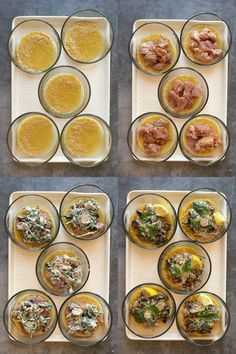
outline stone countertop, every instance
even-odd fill
[[[0,260],[0,268],[1,272],[0,283],[0,312],[1,316],[0,327],[0,354],[11,354],[15,353],[20,354],[71,354],[77,352],[83,354],[89,353],[94,354],[100,353],[103,354],[111,354],[115,351],[117,343],[117,336],[116,332],[117,324],[117,245],[116,222],[117,218],[115,218],[112,226],[111,233],[110,282],[110,303],[113,315],[113,324],[112,329],[107,339],[93,347],[87,348],[82,348],[70,343],[42,343],[31,346],[23,345],[16,343],[9,339],[8,335],[3,326],[2,317],[3,310],[7,300],[7,285],[8,273],[7,269],[8,251],[8,240],[4,225],[4,216],[9,203],[9,197],[12,192],[21,190],[38,191],[56,191],[66,191],[80,184],[95,184],[103,188],[111,197],[114,203],[115,211],[117,210],[117,179],[109,177],[105,180],[101,178],[46,178],[42,177],[28,178],[15,178],[0,178],[0,184],[1,188],[0,197],[0,231],[1,237]]]
[[[234,0],[228,0],[224,3],[220,0],[210,1],[194,0],[187,1],[182,0],[174,1],[170,0],[160,1],[151,0],[147,1],[138,0],[132,1],[120,0],[118,8],[119,12],[118,22],[119,21],[118,51],[119,65],[118,88],[118,95],[119,131],[118,136],[119,176],[204,176],[230,176],[235,175],[236,169],[236,165],[234,157],[236,152],[236,140],[233,138],[236,133],[236,122],[235,118],[236,104],[235,96],[236,94],[236,54],[235,50],[236,36],[236,27],[235,23],[236,9]],[[165,162],[157,166],[148,166],[134,160],[128,148],[126,139],[128,128],[131,122],[132,99],[131,101],[132,91],[131,83],[132,75],[131,70],[132,66],[128,54],[128,42],[132,33],[133,22],[138,19],[143,18],[169,19],[170,18],[179,19],[188,18],[200,12],[215,12],[229,23],[232,33],[233,41],[229,56],[229,80],[228,103],[228,124],[231,135],[231,146],[226,158],[215,165],[208,167],[200,167],[191,163]]]
[[[235,213],[236,207],[235,194],[236,180],[233,178],[202,178],[188,178],[182,177],[180,178],[120,178],[118,186],[119,203],[118,218],[118,228],[119,240],[118,247],[119,251],[118,272],[118,281],[119,287],[118,306],[119,310],[117,336],[119,339],[118,347],[119,353],[136,354],[152,353],[171,354],[198,354],[202,353],[215,354],[232,354],[236,352],[235,330],[236,326],[236,304],[235,300],[236,282],[236,271],[235,262],[236,246],[234,232],[236,225]],[[192,190],[203,187],[209,187],[220,191],[226,195],[233,210],[233,219],[228,233],[227,258],[227,303],[230,309],[231,317],[231,323],[228,331],[225,337],[220,341],[209,347],[201,348],[197,347],[186,342],[177,341],[173,342],[169,341],[133,341],[128,339],[125,334],[125,326],[122,319],[120,310],[125,293],[125,236],[121,224],[122,212],[126,202],[127,193],[132,190],[143,190],[147,189],[160,190]]]
[[[79,0],[66,0],[68,1],[60,0],[25,0],[23,6],[21,1],[17,0],[10,1],[6,0],[1,0],[0,4],[1,24],[1,33],[0,50],[1,54],[0,61],[1,70],[0,91],[0,122],[1,128],[0,132],[1,148],[1,155],[0,160],[1,168],[0,175],[3,176],[94,176],[112,176],[116,175],[117,169],[117,97],[117,61],[116,42],[115,40],[112,48],[111,71],[111,90],[110,113],[111,128],[113,135],[113,142],[111,154],[108,160],[104,163],[90,169],[82,168],[75,166],[70,163],[62,164],[50,163],[42,165],[39,167],[30,167],[22,165],[13,161],[8,150],[6,142],[7,131],[11,120],[11,77],[10,62],[7,50],[7,42],[11,29],[11,23],[14,17],[19,16],[33,15],[56,16],[69,15],[77,10],[90,8],[99,10],[105,14],[112,22],[116,39],[118,26],[117,17],[118,5],[116,1],[110,1],[110,5],[106,0]]]

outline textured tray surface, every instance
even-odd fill
[[[228,55],[218,64],[207,67],[196,65],[186,58],[182,50],[181,52],[179,60],[174,68],[183,67],[188,67],[193,68],[201,73],[205,78],[209,87],[209,98],[207,103],[203,110],[199,114],[204,113],[214,115],[221,119],[226,125],[227,121],[227,98],[228,76]],[[153,77],[140,71],[132,64],[132,121],[140,115],[147,112],[161,112],[166,114],[159,102],[157,96],[157,90],[159,83],[163,76],[157,77]],[[145,23],[157,21],[169,25],[180,37],[180,32],[186,20],[177,20],[163,19],[157,20],[151,19],[140,19],[135,22],[133,26],[133,31]],[[183,155],[179,147],[178,147],[175,152],[168,161],[188,161]],[[182,119],[171,117],[176,125],[179,132],[181,128],[186,121],[186,119]]]
[[[91,86],[91,96],[89,104],[82,113],[87,113],[94,114],[102,118],[109,124],[110,120],[110,54],[96,64],[80,64],[68,57],[62,47],[61,55],[55,66],[64,65],[70,65],[82,71],[87,77]],[[47,114],[42,107],[38,98],[38,85],[44,74],[35,75],[24,73],[12,64],[12,105],[11,103],[12,110],[11,117],[12,121],[22,114],[28,112],[42,112]],[[51,17],[45,16],[21,16],[14,19],[12,23],[12,29],[21,22],[28,19],[41,19],[50,23],[57,31],[60,34],[62,26],[67,17],[63,16],[58,17],[52,16]],[[69,162],[64,155],[59,146],[59,148],[56,154],[49,162]],[[50,115],[50,117],[57,123],[60,132],[68,120],[56,118]],[[29,32],[33,30],[33,28],[29,28]]]
[[[136,246],[127,239],[126,240],[126,293],[139,284],[147,282],[152,282],[162,284],[157,272],[157,263],[160,255],[165,247],[158,250],[145,250]],[[226,235],[218,241],[204,246],[210,257],[212,262],[212,272],[210,278],[206,284],[201,290],[209,291],[215,293],[225,300],[226,300],[226,283],[227,249],[227,235]],[[177,212],[178,207],[181,200],[188,192],[186,191],[137,191],[138,190],[129,192],[127,199],[127,203],[136,196],[140,194],[144,194],[150,192],[159,194],[167,198],[172,204]],[[153,340],[185,340],[179,335],[175,321],[171,328],[163,335]],[[178,225],[176,232],[172,240],[168,244],[181,240],[187,240]],[[184,298],[184,296],[172,293],[177,307]],[[137,336],[136,336],[126,328],[126,333],[129,338],[135,340],[146,340]],[[211,195],[207,192],[207,196]]]
[[[109,285],[110,263],[110,231],[98,239],[91,241],[77,241],[66,233],[62,225],[60,225],[60,229],[58,235],[53,243],[65,241],[73,243],[81,248],[87,254],[90,264],[90,274],[87,282],[81,291],[90,291],[99,294],[109,303]],[[9,240],[8,249],[8,297],[10,297],[17,292],[29,288],[33,288],[45,291],[38,282],[35,272],[35,266],[37,258],[41,251],[32,252],[21,249]],[[51,200],[55,206],[59,209],[60,202],[65,192],[24,192],[14,192],[10,198],[10,204],[16,199],[23,195],[34,193],[44,196]],[[46,340],[52,342],[67,341],[61,333],[58,326],[57,326],[53,334]],[[66,298],[48,294],[55,302],[58,309]]]

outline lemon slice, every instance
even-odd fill
[[[210,296],[206,294],[201,294],[200,297],[201,301],[204,306],[211,305],[213,305],[213,302]]]
[[[156,290],[150,287],[143,287],[141,291],[142,291],[143,295],[147,298],[154,296],[156,296],[158,293]]]
[[[168,215],[169,213],[168,209],[164,206],[160,204],[154,204],[153,206],[156,214],[157,216],[164,217]]]
[[[191,267],[195,269],[202,269],[203,266],[202,263],[201,259],[196,255],[192,255],[191,258]]]
[[[218,212],[214,212],[213,217],[215,221],[215,222],[217,225],[221,225],[225,222],[225,218],[224,217],[221,213],[217,211]]]

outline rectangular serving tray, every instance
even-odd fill
[[[160,255],[164,249],[164,247],[156,250],[146,250],[139,247],[130,242],[127,237],[126,242],[126,293],[139,284],[150,282],[162,284],[157,272],[157,263]],[[209,244],[203,246],[209,254],[212,264],[212,272],[207,284],[200,290],[212,292],[220,296],[226,302],[226,284],[227,262],[227,234],[216,242]],[[127,198],[127,203],[132,199],[138,195],[148,193],[156,193],[165,197],[170,201],[177,212],[179,204],[184,196],[190,192],[186,191],[178,191],[140,190],[129,191]],[[179,341],[185,339],[179,334],[175,321],[171,328],[166,333],[159,337],[154,339],[149,339],[141,338],[135,335],[126,328],[126,334],[129,339],[134,340]],[[178,225],[176,232],[172,240],[168,244],[181,240],[186,240],[186,238]],[[181,301],[186,297],[178,294],[172,293],[175,300],[177,308]],[[211,193],[204,193],[204,196],[210,197]]]
[[[209,98],[207,103],[203,110],[199,114],[203,113],[213,115],[217,117],[227,124],[227,102],[228,80],[228,55],[222,61],[215,65],[209,66],[203,66],[195,64],[188,60],[181,49],[180,58],[174,68],[183,67],[190,67],[200,72],[205,78],[209,87]],[[159,102],[157,95],[157,91],[159,83],[163,76],[163,75],[155,77],[142,72],[132,65],[132,122],[140,115],[147,112],[160,112],[166,114]],[[186,20],[166,19],[139,19],[133,23],[133,32],[142,25],[148,22],[160,22],[169,26],[175,31],[179,38],[181,30]],[[179,147],[177,147],[176,152],[167,160],[177,162],[188,161],[182,153]],[[179,132],[186,120],[186,119],[175,118],[170,116],[176,125]]]
[[[96,293],[104,298],[109,303],[109,288],[110,266],[110,231],[108,230],[106,234],[99,238],[92,241],[85,241],[77,240],[67,234],[62,225],[60,225],[60,229],[58,235],[53,243],[60,242],[70,242],[80,247],[87,254],[90,264],[90,274],[87,282],[81,291],[90,291]],[[21,249],[17,246],[9,239],[8,248],[8,298],[20,291],[29,288],[37,289],[45,291],[40,285],[36,277],[35,268],[37,258],[42,250],[32,252]],[[18,191],[11,194],[9,202],[11,203],[15,200],[23,195],[32,194],[36,194],[41,195],[49,199],[56,207],[59,210],[60,203],[62,198],[65,194],[65,192],[40,192]],[[53,334],[46,340],[49,342],[68,342],[61,333],[58,324]],[[49,295],[54,301],[58,310],[66,298],[49,294]]]
[[[82,71],[87,77],[91,86],[91,96],[89,104],[82,113],[89,113],[99,116],[109,124],[110,122],[110,53],[99,62],[92,64],[81,64],[69,58],[62,46],[61,54],[59,59],[55,66],[66,65],[72,66]],[[51,117],[57,125],[60,132],[69,119],[64,119],[56,118],[44,111],[38,99],[38,85],[44,74],[37,74],[37,75],[25,73],[12,64],[11,67],[11,75],[12,79],[11,84],[11,121],[13,121],[21,114],[29,112],[40,112],[45,113]],[[21,16],[13,18],[12,27],[13,28],[21,22],[30,19],[36,19],[43,20],[50,23],[57,31],[59,35],[63,24],[67,17],[65,16]],[[64,155],[60,147],[55,155],[49,162],[58,163],[68,163],[69,161]],[[29,26],[29,27],[29,32],[35,30]]]

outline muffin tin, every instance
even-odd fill
[[[140,284],[145,283],[157,283],[162,284],[157,271],[157,262],[164,248],[153,250],[146,250],[136,246],[126,238],[126,280],[125,293],[127,294],[131,289]],[[207,291],[212,292],[221,297],[225,302],[226,298],[226,276],[227,254],[227,233],[226,235],[216,242],[210,244],[204,245],[205,250],[207,251],[211,259],[212,267],[211,276],[201,291]],[[127,198],[127,204],[134,198],[141,194],[154,193],[161,195],[169,200],[173,205],[176,211],[181,201],[189,192],[187,191],[175,191],[141,190],[135,190],[128,193]],[[178,331],[176,321],[169,330],[160,337],[151,339],[154,340],[167,341],[184,340]],[[182,240],[186,241],[187,239],[181,231],[180,227],[178,226],[175,234],[168,245],[170,245],[174,242]],[[151,340],[146,338],[141,338],[135,335],[126,328],[126,334],[129,339],[136,340]],[[172,293],[176,303],[177,309],[181,302],[186,296]],[[204,194],[210,198],[211,192],[209,191]]]
[[[110,123],[110,52],[101,60],[93,64],[81,64],[69,58],[69,57],[62,48],[60,57],[56,65],[67,65],[72,66],[82,71],[88,79],[91,86],[91,98],[83,114],[89,113],[94,114],[100,117],[109,125]],[[35,75],[27,74],[20,70],[12,63],[11,72],[12,81],[11,120],[12,122],[21,114],[32,111],[45,113],[45,112],[38,99],[38,86],[40,81],[43,76],[42,74]],[[31,19],[36,19],[43,20],[49,23],[60,33],[64,22],[69,17],[65,16],[21,16],[13,19],[12,27],[13,28],[23,21]],[[60,147],[59,147],[56,153],[49,162],[56,163],[68,163],[70,162],[63,153]],[[57,118],[50,116],[56,124],[60,133],[68,120]],[[32,31],[33,29],[28,21],[28,32]]]
[[[99,295],[109,302],[109,287],[110,265],[110,229],[102,236],[92,241],[80,240],[76,240],[66,233],[65,229],[61,225],[57,236],[52,245],[56,242],[70,242],[81,248],[86,254],[90,263],[90,274],[88,280],[83,288],[83,291],[89,291]],[[33,288],[37,290],[44,290],[40,285],[37,279],[35,268],[37,259],[41,251],[30,252],[22,249],[9,240],[8,247],[8,299],[20,291]],[[57,192],[50,191],[46,192],[37,192],[37,194],[47,198],[52,201],[52,202],[58,210],[62,199],[66,192]],[[54,333],[46,340],[50,342],[67,342],[57,326]],[[11,194],[10,199],[10,204],[18,198],[24,195],[32,194],[33,192],[18,191]],[[50,296],[55,303],[58,310],[66,298],[49,294]],[[104,192],[104,199],[101,203],[104,209],[108,211],[109,206],[107,201],[107,197]]]
[[[196,70],[203,75],[207,82],[209,87],[209,99],[201,114],[210,114],[220,118],[227,125],[227,104],[228,70],[228,55],[220,62],[209,67],[195,64],[188,59],[181,50],[180,56],[176,66],[173,68],[188,67]],[[132,122],[139,116],[147,112],[158,112],[165,113],[157,97],[158,86],[163,76],[154,77],[146,74],[141,71],[134,65],[132,65]],[[139,19],[133,23],[133,32],[143,25],[148,22],[160,22],[171,27],[179,37],[182,28],[186,22],[186,20],[163,19]],[[188,161],[182,153],[178,146],[174,154],[167,161],[184,162]],[[170,115],[177,127],[179,132],[187,119],[175,118]],[[145,37],[145,33],[144,31],[143,37]],[[141,158],[138,160],[146,160]]]

